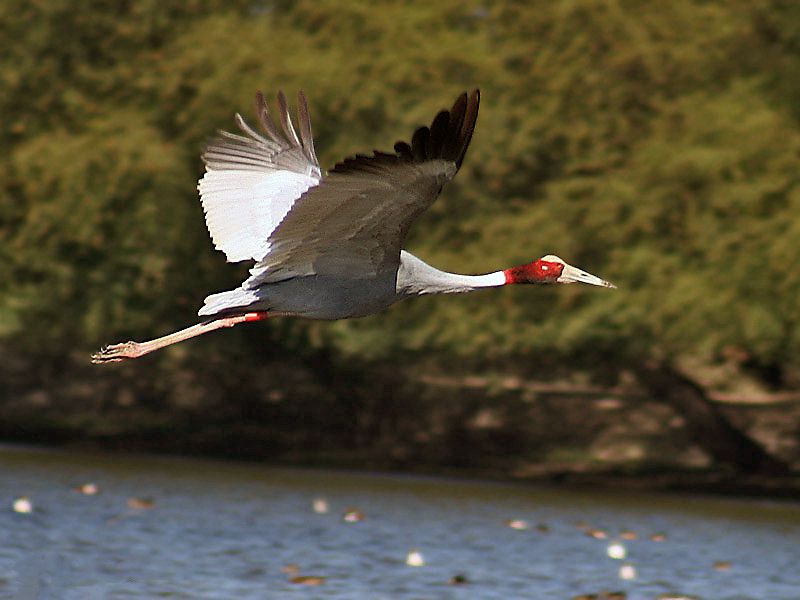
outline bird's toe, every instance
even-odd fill
[[[114,362],[121,361],[127,358],[133,358],[138,355],[136,351],[138,344],[132,341],[110,345],[103,348],[91,356],[91,362],[95,364],[100,364],[108,362]]]

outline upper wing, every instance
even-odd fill
[[[259,119],[268,137],[264,137],[253,129],[237,113],[236,123],[245,135],[239,135],[223,132],[211,142],[203,155],[206,171],[198,186],[209,232],[216,248],[223,251],[231,262],[249,259],[260,260],[269,252],[269,237],[295,202],[305,191],[319,183],[321,174],[314,148],[305,95],[301,91],[298,97],[300,136],[294,129],[284,94],[280,91],[278,99],[283,134],[277,127],[271,117],[261,92],[256,95],[256,107]]]
[[[267,240],[268,252],[253,268],[245,286],[250,287],[295,276],[317,274],[367,277],[398,265],[402,243],[413,220],[435,201],[444,183],[455,175],[462,162],[474,130],[479,106],[479,93],[476,89],[470,96],[462,94],[449,111],[441,111],[429,127],[421,127],[414,133],[411,143],[399,142],[395,145],[396,154],[377,152],[370,156],[357,156],[339,163],[318,185],[307,190],[289,211]]]

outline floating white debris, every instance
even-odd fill
[[[329,512],[329,506],[327,500],[323,498],[315,498],[313,501],[312,506],[315,513],[320,514],[325,514]]]
[[[634,580],[637,576],[637,572],[635,566],[629,563],[625,563],[620,567],[619,572],[619,578],[625,580]]]
[[[33,512],[33,504],[27,496],[22,496],[16,499],[15,499],[12,506],[14,511],[21,514],[29,514]]]
[[[527,530],[530,526],[528,521],[520,519],[510,519],[505,522],[507,526],[513,529],[518,530]]]
[[[406,560],[407,566],[420,567],[425,565],[425,561],[423,556],[419,550],[413,550],[408,553]]]
[[[365,514],[361,511],[357,509],[348,509],[343,515],[343,520],[350,523],[359,522],[365,519]]]
[[[613,541],[607,548],[607,553],[610,558],[615,559],[621,560],[626,558],[627,554],[626,547],[622,543],[618,541]]]
[[[90,496],[96,495],[100,492],[99,486],[94,483],[90,482],[81,485],[75,488],[75,491]]]

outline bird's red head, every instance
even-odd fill
[[[511,268],[504,271],[507,284],[555,283],[562,274],[565,264],[562,260],[550,260],[557,257],[547,256],[526,264]]]
[[[593,275],[570,265],[557,256],[547,255],[530,263],[505,270],[506,284],[556,283],[573,283],[578,282],[593,285],[612,288],[616,286]]]

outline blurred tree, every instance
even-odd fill
[[[461,174],[411,232],[410,249],[450,271],[485,272],[552,252],[620,284],[615,294],[588,289],[508,289],[494,295],[412,301],[377,317],[333,324],[285,322],[227,336],[224,352],[259,364],[259,355],[290,347],[298,358],[310,348],[329,357],[433,362],[470,368],[501,368],[544,378],[564,374],[563,365],[591,370],[608,381],[648,360],[700,380],[715,365],[732,363],[739,376],[709,382],[725,390],[747,378],[764,387],[800,388],[799,274],[791,266],[800,263],[798,89],[800,13],[793,3],[780,0],[652,3],[641,0],[585,0],[570,2],[427,2],[227,1],[84,3],[10,0],[0,5],[0,33],[13,42],[0,60],[0,147],[7,158],[0,166],[0,336],[8,343],[59,354],[76,344],[82,354],[116,337],[153,335],[190,321],[204,294],[236,285],[244,270],[228,267],[206,239],[194,186],[203,142],[217,127],[231,129],[233,109],[249,116],[253,92],[306,89],[323,166],[374,145],[387,150],[464,89],[482,87],[484,101],[475,138]]]

